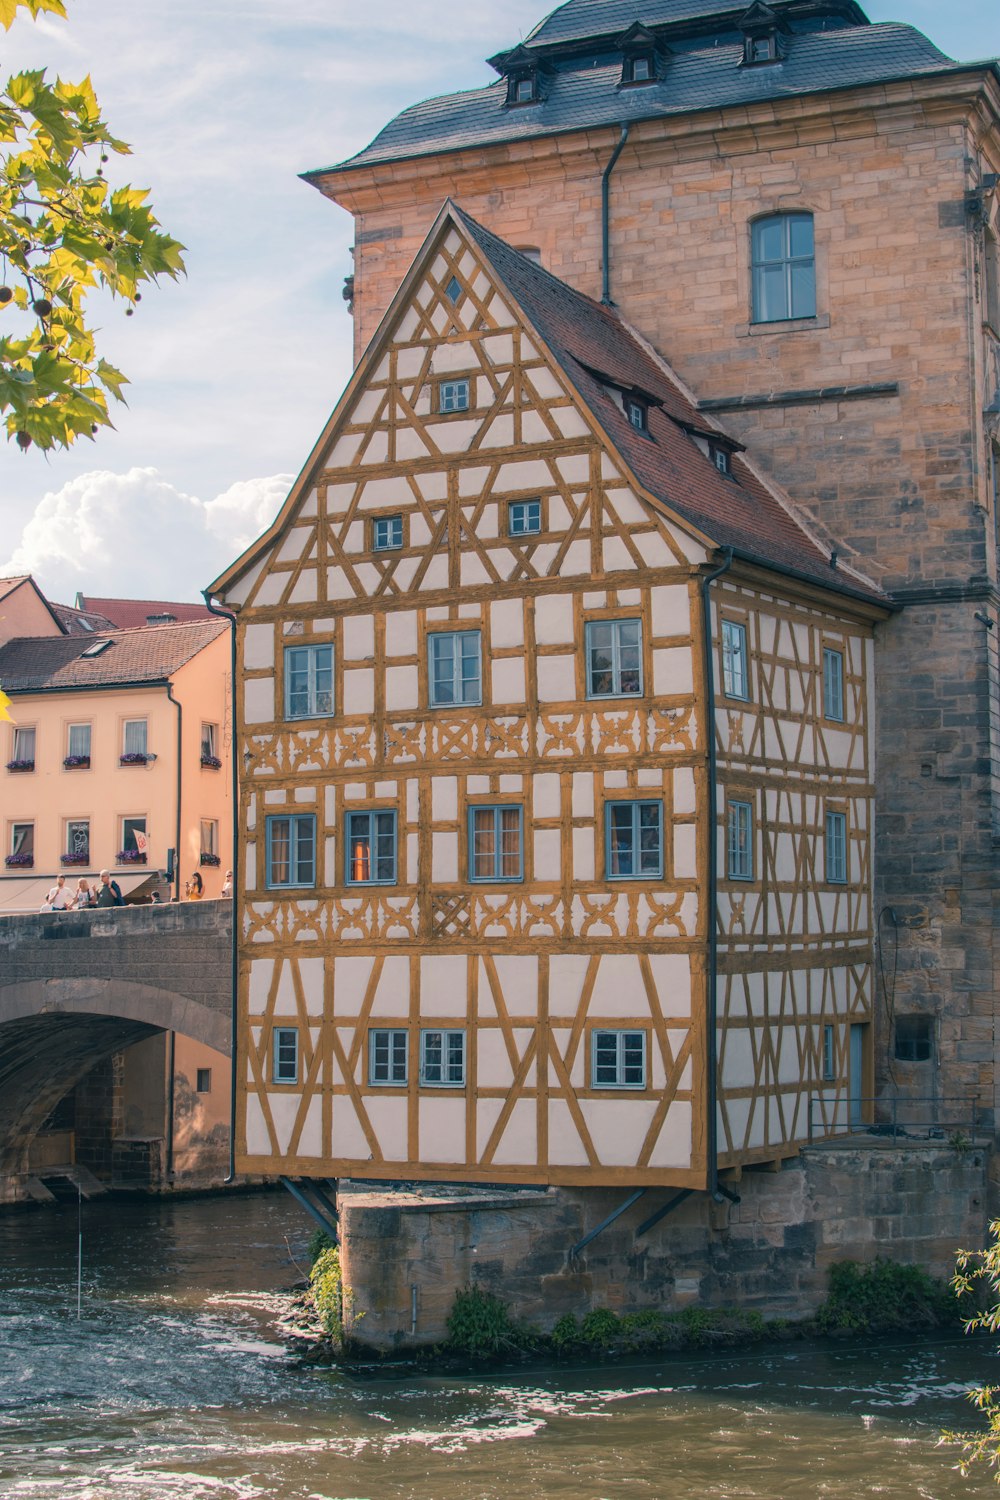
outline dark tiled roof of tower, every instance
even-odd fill
[[[695,21],[716,16],[738,16],[747,9],[748,0],[661,0],[567,0],[536,25],[524,41],[527,47],[571,42],[601,35],[620,35],[637,20],[649,28]],[[780,13],[787,7],[779,0],[771,0],[771,7]]]
[[[207,621],[121,630],[86,635],[16,638],[0,646],[0,681],[8,694],[59,689],[117,685],[134,686],[164,681],[228,628],[222,620],[211,619]],[[111,644],[94,657],[84,654],[102,640]]]
[[[528,107],[505,108],[506,84],[502,79],[484,88],[430,99],[401,112],[366,148],[344,163],[306,174],[311,178],[366,165],[619,123],[660,118],[961,69],[912,26],[892,23],[796,34],[789,38],[787,56],[780,64],[747,68],[739,66],[743,53],[740,45],[707,46],[672,55],[659,82],[622,90],[619,63],[556,71],[546,80],[543,100]]]
[[[723,475],[690,436],[689,427],[707,435],[715,430],[725,444],[726,432],[699,412],[680,383],[612,309],[592,301],[545,271],[453,206],[454,212],[595,415],[645,490],[719,547],[731,546],[744,559],[785,569],[836,590],[886,604],[886,596],[868,580],[831,565],[830,556],[796,518],[792,510],[737,455],[732,458],[733,479]],[[647,393],[652,399],[648,415],[649,437],[632,427],[608,386]]]

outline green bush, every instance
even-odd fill
[[[846,1261],[835,1264],[830,1269],[828,1298],[817,1312],[816,1325],[825,1332],[875,1333],[935,1326],[956,1321],[960,1313],[955,1295],[947,1286],[918,1267],[880,1258],[867,1265]]]
[[[510,1319],[507,1305],[492,1293],[471,1285],[458,1291],[447,1322],[448,1335],[446,1343],[451,1350],[475,1357],[495,1355],[524,1346],[524,1335]]]
[[[553,1344],[557,1351],[563,1352],[577,1346],[581,1343],[581,1330],[577,1318],[572,1314],[566,1314],[557,1321],[550,1336]]]
[[[312,1267],[323,1252],[334,1246],[335,1241],[324,1231],[318,1228],[313,1231],[308,1243],[307,1251],[310,1267]]]
[[[338,1248],[331,1244],[325,1249],[321,1250],[315,1260],[310,1273],[310,1294],[324,1335],[337,1343],[342,1343],[344,1334],[343,1319],[344,1292]]]
[[[619,1341],[621,1333],[621,1322],[615,1313],[606,1308],[594,1308],[584,1316],[581,1328],[581,1338],[583,1343],[591,1349],[604,1350]]]

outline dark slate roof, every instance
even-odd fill
[[[960,69],[914,27],[896,23],[848,27],[790,37],[787,56],[781,64],[741,69],[742,47],[727,44],[678,53],[668,60],[663,80],[637,88],[620,89],[620,64],[557,71],[545,80],[545,97],[536,105],[506,109],[506,83],[502,79],[481,89],[434,98],[409,108],[392,120],[368,147],[344,163],[305,174],[312,179],[359,166],[600,126],[676,115]]]
[[[738,17],[748,9],[749,0],[567,0],[531,30],[524,43],[528,48],[571,42],[596,37],[621,35],[637,20],[649,28],[676,25],[718,16]],[[769,0],[771,8],[780,14],[787,10],[793,13],[799,8],[794,0]],[[859,7],[849,7],[862,14]]]
[[[228,628],[224,621],[212,619],[203,622],[158,626],[93,634],[36,638],[15,638],[0,647],[0,683],[8,694],[35,692],[46,690],[114,686],[137,686],[164,681]],[[96,657],[85,658],[84,653],[103,639],[111,644]]]
[[[452,211],[578,390],[644,489],[721,548],[731,546],[743,559],[795,573],[834,590],[885,604],[887,596],[862,577],[831,567],[830,554],[806,530],[790,509],[736,454],[731,461],[733,479],[722,475],[691,437],[688,428],[725,437],[724,431],[700,413],[679,381],[614,310],[580,294],[519,253],[452,204]],[[649,408],[648,438],[630,424],[607,384],[644,392],[655,401]]]

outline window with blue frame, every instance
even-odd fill
[[[752,317],[754,322],[763,323],[816,316],[816,288],[813,215],[800,213],[771,215],[754,221],[751,227],[752,294]]]
[[[267,878],[266,883],[269,888],[296,887],[311,887],[315,885],[316,865],[316,819],[314,814],[271,815],[265,820]]]
[[[661,877],[663,873],[663,806],[661,801],[643,800],[639,801],[612,801],[605,804],[605,876],[610,879]]]
[[[589,620],[585,628],[587,698],[637,696],[643,692],[641,623],[639,619]]]
[[[595,1030],[591,1034],[591,1087],[596,1089],[611,1088],[646,1089],[646,1032],[639,1030]]]
[[[348,884],[395,884],[397,879],[397,816],[395,810],[372,810],[368,811],[349,811],[346,816],[346,879]]]
[[[823,648],[823,712],[826,719],[836,722],[844,722],[844,663],[843,652],[830,648]]]
[[[448,1030],[426,1029],[420,1034],[420,1084],[428,1086],[461,1087],[465,1082],[465,1048],[466,1036],[464,1030]]]
[[[372,522],[372,546],[375,551],[393,550],[402,549],[404,542],[403,516],[398,515],[375,517]]]
[[[479,630],[448,632],[436,632],[428,635],[428,654],[430,703],[432,707],[478,704],[482,702],[481,669],[481,635]]]
[[[297,1084],[299,1075],[299,1042],[298,1027],[275,1027],[272,1036],[272,1081],[276,1084]]]
[[[727,808],[727,874],[730,879],[750,880],[754,878],[753,825],[753,810],[751,802],[734,800],[729,802]]]
[[[469,878],[473,881],[520,881],[523,877],[523,809],[518,805],[470,806],[468,813],[469,865]]]
[[[524,501],[511,501],[508,505],[508,536],[515,537],[540,533],[542,521],[541,499],[533,499]]]
[[[749,699],[749,676],[746,627],[741,623],[723,619],[721,629],[723,676],[723,689],[726,696],[744,700]]]
[[[334,709],[333,678],[333,647],[328,644],[287,646],[284,653],[285,707],[286,718],[293,719],[333,715]]]
[[[438,412],[444,414],[466,411],[470,406],[470,382],[468,378],[441,381],[438,387]]]
[[[369,1031],[369,1084],[383,1086],[405,1086],[408,1080],[408,1032],[403,1029],[374,1028]]]
[[[847,883],[847,820],[845,812],[829,810],[825,815],[825,876],[828,883]]]

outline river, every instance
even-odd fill
[[[76,1322],[76,1208],[0,1214],[0,1500],[414,1500],[794,1500],[819,1497],[949,1500],[997,1493],[984,1475],[965,1482],[953,1469],[954,1453],[934,1446],[941,1426],[968,1424],[971,1414],[962,1394],[970,1383],[1000,1380],[1000,1361],[984,1342],[897,1343],[875,1349],[786,1345],[745,1353],[490,1377],[365,1380],[291,1366],[268,1324],[281,1293],[295,1279],[310,1229],[299,1209],[284,1194],[181,1202],[84,1204],[83,1319]]]

